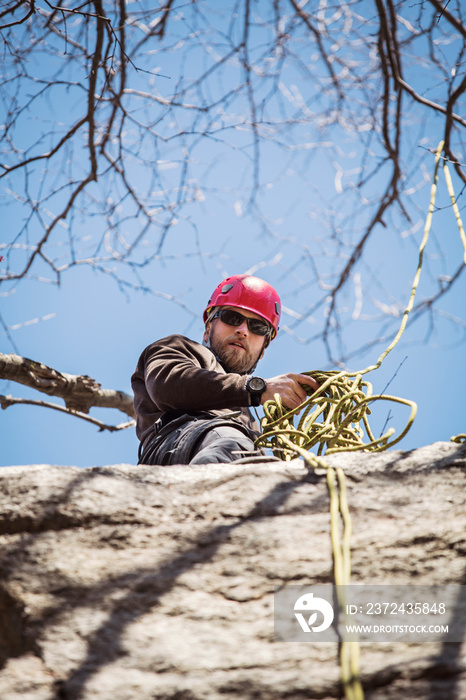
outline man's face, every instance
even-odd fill
[[[249,371],[264,354],[264,347],[265,337],[252,333],[244,320],[240,326],[233,326],[223,323],[219,317],[207,324],[203,340],[208,341],[210,333],[210,347],[220,360],[226,365],[230,372],[245,373]],[[261,318],[260,316],[250,311],[239,308],[238,311],[247,318]],[[234,307],[221,307],[225,308],[236,308]]]

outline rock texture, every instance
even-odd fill
[[[124,465],[83,469],[42,465],[0,468],[0,662],[0,700],[142,700],[151,699],[192,700],[339,698],[340,691],[337,645],[277,643],[273,641],[273,593],[275,585],[324,583],[333,580],[329,531],[328,496],[324,473],[308,473],[300,459],[293,462],[189,467],[140,467]],[[465,483],[466,445],[438,443],[410,452],[397,451],[374,455],[349,453],[328,458],[331,464],[345,467],[352,518],[352,581],[362,583],[424,584],[465,583]],[[366,698],[373,700],[405,699],[452,700],[466,698],[466,656],[463,644],[361,644],[361,671]]]

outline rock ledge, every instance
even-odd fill
[[[5,700],[214,700],[339,698],[340,693],[337,645],[278,643],[273,641],[273,594],[275,585],[329,583],[333,579],[329,530],[328,497],[324,472],[309,473],[300,459],[289,463],[158,467],[120,465],[86,468],[39,465],[0,468],[0,699]],[[352,520],[352,582],[370,584],[466,584],[465,499],[466,445],[437,443],[409,452],[396,451],[370,455],[350,453],[331,456],[328,461],[345,469]],[[466,655],[463,643],[386,644],[361,644],[361,670],[366,699],[413,698],[438,700],[466,698]]]

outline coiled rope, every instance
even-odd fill
[[[442,140],[436,150],[434,172],[429,205],[417,266],[408,303],[403,315],[398,333],[374,365],[357,372],[337,371],[311,371],[303,373],[314,378],[321,386],[312,394],[310,387],[302,386],[311,396],[296,409],[290,410],[283,405],[279,394],[263,405],[264,417],[261,422],[262,433],[256,442],[256,447],[271,448],[275,456],[288,461],[300,455],[310,468],[326,468],[330,505],[330,524],[335,584],[341,615],[347,609],[342,586],[350,584],[351,568],[350,551],[351,519],[347,501],[345,475],[341,468],[333,469],[321,455],[347,451],[382,451],[398,443],[408,432],[416,416],[417,406],[413,401],[383,394],[373,395],[371,384],[361,377],[379,368],[385,358],[397,344],[405,329],[414,301],[421,273],[424,250],[428,240],[436,198],[439,165],[444,144]],[[396,429],[391,428],[379,438],[374,437],[368,421],[371,405],[377,401],[389,401],[409,406],[411,410],[405,427],[397,437],[392,439]],[[359,642],[348,642],[343,639],[340,644],[341,679],[346,700],[363,700],[364,695],[360,679]],[[448,189],[464,249],[464,262],[466,265],[466,238],[446,161],[443,167]],[[455,442],[466,442],[466,433],[452,438]],[[309,452],[317,445],[317,455]],[[293,422],[300,415],[297,426]]]

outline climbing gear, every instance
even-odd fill
[[[270,284],[254,276],[242,274],[228,277],[216,287],[208,302],[203,314],[205,324],[213,307],[229,306],[241,308],[255,313],[263,318],[271,324],[273,330],[270,339],[274,338],[278,330],[281,311],[281,303],[278,294]]]
[[[413,281],[410,297],[397,334],[394,339],[381,355],[375,364],[357,372],[338,371],[328,372],[313,371],[304,373],[316,379],[320,386],[309,398],[293,411],[284,407],[278,394],[264,405],[265,416],[262,420],[262,434],[255,443],[259,446],[269,447],[284,460],[300,455],[312,466],[321,465],[321,461],[307,451],[318,443],[318,455],[350,450],[381,451],[393,446],[404,437],[412,425],[416,412],[416,404],[408,400],[386,395],[372,395],[372,384],[362,381],[362,376],[379,368],[383,361],[399,341],[405,329],[409,314],[413,307],[422,267],[424,249],[428,240],[435,203],[439,163],[443,147],[442,141],[437,148],[430,202],[425,225],[423,238],[419,250],[418,266]],[[389,441],[394,432],[393,427],[379,438],[374,438],[367,417],[372,403],[383,400],[398,402],[411,407],[411,412],[405,428],[397,438]],[[466,265],[466,239],[447,165],[443,164],[447,183],[465,252],[464,261]],[[302,412],[302,416],[296,429],[292,418]],[[364,428],[370,441],[364,443]],[[319,416],[323,416],[322,423],[316,423]],[[310,388],[303,385],[304,389],[310,393]]]
[[[259,446],[272,448],[273,452],[284,459],[291,459],[300,455],[308,462],[314,457],[307,452],[314,446],[318,446],[317,455],[330,454],[340,451],[381,451],[393,446],[405,436],[414,421],[417,408],[415,402],[393,396],[372,394],[372,384],[362,380],[362,373],[309,371],[302,373],[315,379],[320,386],[310,397],[297,408],[293,410],[284,407],[280,396],[276,394],[273,400],[266,402],[263,407],[265,416],[261,421],[262,433],[255,443]],[[383,435],[377,438],[372,434],[367,415],[371,413],[369,406],[374,402],[380,400],[397,402],[411,407],[411,412],[406,426],[398,437],[389,441],[395,431],[392,427]],[[294,427],[293,418],[298,413],[302,413],[298,425]],[[364,429],[370,441],[364,443]],[[301,385],[307,391],[312,391],[309,386]]]
[[[239,327],[245,320],[249,331],[256,335],[262,336],[271,335],[272,329],[269,323],[261,319],[246,317],[237,310],[221,308],[212,315],[210,321],[218,317],[224,324]]]
[[[398,342],[404,332],[414,300],[421,273],[423,254],[429,235],[435,203],[439,163],[444,144],[442,140],[436,151],[434,174],[429,207],[426,219],[423,238],[419,250],[418,266],[414,278],[410,297],[397,334],[392,342],[380,356],[375,364],[359,372],[325,372],[313,371],[304,373],[316,379],[320,386],[309,398],[294,410],[290,410],[283,406],[280,395],[275,393],[274,399],[264,404],[264,417],[261,422],[262,434],[256,441],[256,446],[270,447],[275,455],[287,461],[297,456],[303,457],[309,467],[326,469],[330,501],[330,522],[335,584],[341,615],[346,616],[345,588],[350,582],[350,549],[351,521],[346,495],[346,482],[342,468],[333,469],[322,457],[323,451],[328,454],[345,451],[380,451],[392,446],[404,437],[413,423],[417,408],[415,402],[386,395],[372,395],[372,384],[362,381],[362,376],[380,367],[381,363]],[[373,436],[367,417],[372,403],[382,400],[393,401],[411,406],[411,412],[405,428],[398,437],[390,441],[394,428],[378,439]],[[359,663],[359,643],[342,641],[340,647],[341,678],[346,700],[363,700],[364,694],[360,680]],[[466,265],[466,238],[446,162],[444,168],[446,181],[464,249],[464,262]],[[450,438],[455,442],[461,443],[466,441],[466,433]],[[293,418],[302,412],[302,416],[295,428]],[[308,451],[318,444],[317,456]],[[364,429],[369,441],[364,443]],[[342,539],[340,535],[340,516],[342,523]],[[310,394],[310,386],[302,386]]]

